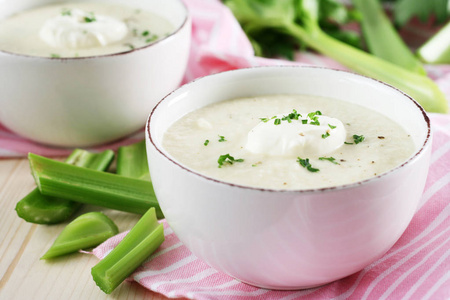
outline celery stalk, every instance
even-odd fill
[[[100,212],[89,212],[78,217],[67,225],[56,239],[50,248],[40,259],[47,259],[75,252],[79,250],[96,246],[118,233],[118,229],[112,220],[102,213]]]
[[[147,211],[119,244],[105,257],[96,265],[92,268],[91,273],[95,282],[105,293],[109,294],[122,282],[156,250],[161,245],[164,240],[164,234],[163,225],[157,222],[154,207]]]
[[[413,53],[404,42],[384,12],[379,0],[352,0],[353,4],[362,13],[361,25],[363,34],[369,50],[373,54],[388,61],[418,74],[425,75],[426,72],[421,62]]]
[[[158,217],[162,218],[163,216],[154,192],[153,187],[151,182],[122,176],[115,174],[97,171],[70,165],[30,153],[28,157],[34,179],[41,193],[45,195],[64,198],[83,203],[105,207],[117,210],[140,214],[144,214],[150,207],[155,207]]]
[[[35,189],[17,203],[15,208],[18,215],[20,217],[26,221],[39,224],[54,224],[62,222],[68,218],[80,207],[80,203],[69,200],[42,195],[36,187]],[[76,149],[66,158],[65,163],[96,170],[103,171],[107,169],[111,163],[114,157],[114,152],[110,150],[107,150],[100,153],[93,153],[80,149]]]
[[[147,159],[146,151],[145,140],[126,146],[119,147],[117,155],[117,165],[116,170],[117,174],[124,176],[145,180],[151,180],[149,170]]]
[[[426,111],[445,113],[448,109],[447,101],[444,94],[434,82],[428,77],[417,74],[358,49],[347,45],[327,35],[320,30],[317,31],[313,34],[305,32],[301,27],[295,26],[290,26],[291,33],[302,39],[315,49],[323,54],[332,58],[353,70],[361,74],[387,83],[395,87],[409,95],[421,105]]]
[[[418,56],[426,63],[433,64],[450,64],[450,22],[449,22],[443,27],[427,41],[420,47],[417,51]]]
[[[232,11],[248,36],[260,36],[267,32],[278,32],[283,35],[288,36],[302,42],[310,47],[361,74],[387,83],[410,95],[429,112],[447,112],[448,106],[445,96],[436,84],[429,78],[407,70],[394,64],[346,44],[333,38],[322,31],[318,24],[319,4],[318,0],[226,0],[225,2]]]

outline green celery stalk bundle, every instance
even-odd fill
[[[91,273],[94,280],[101,290],[109,294],[122,282],[138,267],[161,245],[164,240],[164,235],[163,224],[158,223],[154,207],[147,211],[119,244],[105,257],[96,265],[92,268]]]
[[[20,217],[26,221],[39,224],[53,224],[60,223],[66,220],[80,207],[81,203],[62,198],[42,195],[39,190],[36,188],[17,203],[15,208],[18,215]],[[105,171],[111,163],[114,157],[114,152],[111,150],[107,150],[100,153],[92,153],[88,151],[80,149],[75,149],[68,157],[65,161],[65,163],[77,166],[91,169],[99,171]]]
[[[225,0],[225,4],[230,8],[248,36],[254,41],[268,32],[276,32],[284,36],[288,36],[301,42],[321,53],[339,62],[345,66],[361,74],[387,83],[407,93],[423,106],[428,112],[447,112],[448,106],[445,96],[436,84],[428,77],[408,70],[402,67],[344,43],[326,34],[318,24],[320,0]]]
[[[57,197],[83,203],[100,206],[117,210],[139,214],[143,214],[152,207],[155,207],[158,218],[164,218],[153,190],[152,182],[123,176],[115,174],[97,171],[70,165],[30,153],[28,156],[33,176],[40,192],[44,195]]]
[[[408,47],[399,34],[385,13],[379,1],[380,0],[351,0],[355,6],[362,14],[361,25],[365,40],[371,53],[378,57],[386,60],[413,72],[423,75],[427,74],[421,62],[416,56]]]

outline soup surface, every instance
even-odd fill
[[[139,48],[155,42],[173,32],[174,27],[169,21],[154,13],[126,6],[114,4],[89,2],[81,2],[77,3],[61,3],[39,7],[16,14],[0,21],[0,50],[15,53],[33,56],[52,57],[79,57],[103,55],[128,51],[135,48]]]
[[[254,187],[276,189],[310,189],[337,186],[356,182],[376,176],[405,162],[414,152],[414,144],[410,136],[400,125],[381,114],[360,106],[342,101],[332,99],[302,95],[269,95],[247,98],[235,99],[213,104],[189,113],[170,126],[163,138],[163,146],[174,159],[187,167],[207,176],[231,183]]]

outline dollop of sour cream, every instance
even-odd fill
[[[91,48],[101,46],[105,46],[122,40],[128,33],[128,28],[125,23],[112,17],[95,14],[78,9],[72,9],[63,12],[59,15],[49,19],[45,22],[40,31],[40,38],[49,45],[56,48],[67,48],[72,49]]]
[[[305,157],[309,155],[322,156],[335,150],[344,144],[346,137],[346,131],[342,122],[338,119],[322,115],[319,111],[311,113],[301,113],[297,115],[298,119],[289,118],[289,114],[278,114],[270,119],[264,118],[252,129],[248,132],[247,141],[244,147],[249,151],[256,154],[263,154],[277,156],[303,156]]]

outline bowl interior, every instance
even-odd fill
[[[213,103],[234,98],[275,94],[302,94],[326,97],[346,101],[372,109],[400,124],[412,138],[416,147],[413,156],[427,143],[430,132],[430,126],[428,118],[423,109],[411,98],[395,88],[375,80],[344,71],[313,67],[279,67],[263,67],[235,70],[204,77],[193,82],[185,85],[170,94],[160,102],[149,117],[149,137],[156,148],[167,156],[176,161],[173,157],[162,148],[162,141],[165,131],[177,120],[189,112]]]
[[[185,6],[181,0],[163,0],[165,1],[156,0],[95,0],[95,2],[112,4],[120,4],[141,9],[150,11],[156,13],[162,17],[163,17],[173,24],[176,32],[186,21],[188,13]],[[15,0],[17,1],[0,0],[0,7],[3,7],[0,11],[0,19],[2,19],[19,12],[41,6],[61,2],[57,0]],[[93,0],[71,0],[70,3],[83,2],[94,2]]]

